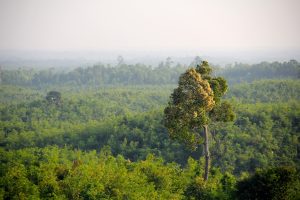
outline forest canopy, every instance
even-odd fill
[[[221,76],[228,81],[228,92],[219,100],[230,102],[237,118],[229,123],[219,122],[210,124],[211,177],[206,183],[203,178],[204,170],[203,148],[199,148],[193,152],[182,144],[169,138],[168,132],[163,123],[164,116],[163,112],[168,103],[170,96],[178,81],[180,75],[191,66],[164,64],[156,68],[140,64],[130,66],[123,63],[115,67],[100,65],[63,72],[50,69],[38,71],[25,69],[1,71],[0,102],[0,199],[224,199],[297,199],[299,195],[300,137],[300,98],[299,63],[293,60],[288,62],[259,63],[254,65],[236,64],[230,67],[223,68],[212,66],[214,76]],[[264,195],[259,196],[261,190],[267,191]]]

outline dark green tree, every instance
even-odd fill
[[[239,182],[237,186],[237,195],[238,199],[248,200],[252,199],[263,200],[293,200],[300,199],[300,178],[299,173],[295,168],[289,167],[278,167],[270,169],[262,170],[257,171],[252,177],[245,179]]]
[[[179,86],[172,92],[168,105],[164,111],[164,123],[168,130],[170,137],[186,144],[194,151],[202,141],[201,136],[201,131],[203,128],[205,159],[205,170],[204,179],[208,180],[209,167],[210,163],[209,140],[208,126],[211,122],[218,121],[223,121],[225,122],[233,120],[235,116],[231,106],[228,102],[221,102],[221,98],[226,92],[228,87],[225,79],[221,77],[211,77],[212,70],[207,62],[203,61],[201,65],[199,65],[195,68],[191,68],[181,75],[179,79]]]
[[[48,92],[46,96],[46,100],[50,103],[55,103],[53,104],[60,105],[61,103],[61,93],[56,91],[51,91],[49,92]]]

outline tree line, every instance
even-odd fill
[[[55,85],[66,86],[64,85],[77,86],[95,86],[118,85],[155,85],[176,84],[181,73],[182,73],[191,66],[189,66],[178,64],[174,66],[167,62],[163,62],[157,67],[148,66],[143,64],[128,65],[124,63],[119,64],[115,66],[100,64],[85,68],[77,68],[71,71],[66,72],[58,71],[52,68],[40,71],[31,69],[6,70],[2,69],[1,74],[1,83],[10,85],[29,86],[41,87]],[[268,79],[284,79],[288,78],[293,79],[298,79],[300,75],[300,63],[294,60],[287,62],[271,62],[273,63],[266,62],[250,65],[237,63],[232,66],[228,66],[224,68],[216,66],[214,67],[215,75],[222,76],[231,84],[243,82],[251,82],[255,80]]]

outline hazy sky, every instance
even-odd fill
[[[111,50],[118,49],[141,50],[176,49],[229,50],[261,50],[300,49],[300,0],[0,0],[0,50]]]

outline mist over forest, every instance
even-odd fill
[[[172,58],[173,66],[179,63],[183,65],[190,65],[193,61],[195,57],[200,57],[204,60],[208,60],[213,64],[223,67],[237,63],[253,64],[265,61],[266,62],[276,62],[274,61],[282,62],[292,60],[300,60],[300,54],[298,50],[283,50],[259,51],[249,50],[245,51],[231,50],[220,50],[202,51],[189,49],[181,50],[175,50],[169,49],[164,51],[160,50],[116,50],[72,51],[58,51],[18,50],[0,50],[0,66],[5,69],[29,68],[40,69],[53,68],[61,70],[67,70],[79,67],[88,67],[97,64],[109,64],[113,66],[118,63],[117,57],[122,56],[125,63],[133,65],[139,63],[156,67],[168,57]]]

